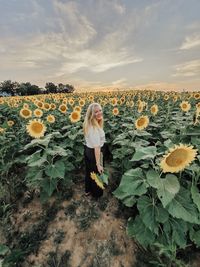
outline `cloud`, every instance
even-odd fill
[[[194,48],[200,46],[200,34],[196,33],[197,34],[194,34],[185,38],[185,40],[181,46],[180,49],[182,50],[186,50]]]
[[[175,71],[177,71],[172,75],[175,77],[179,76],[182,77],[190,77],[199,76],[200,74],[200,60],[194,60],[180,64],[174,66]]]

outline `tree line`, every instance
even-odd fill
[[[29,82],[21,83],[15,82],[17,81],[13,82],[10,80],[6,80],[0,83],[0,96],[15,96],[20,95],[18,96],[35,95],[40,94],[59,93],[70,93],[74,92],[75,88],[72,85],[59,83],[60,84],[56,85],[55,84],[51,82],[47,82],[45,86],[45,88],[42,88]]]

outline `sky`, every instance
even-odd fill
[[[200,90],[200,0],[70,0],[0,0],[0,81],[9,80],[20,82],[28,82],[44,87],[47,82],[71,84],[78,90],[87,90],[91,89],[100,90],[123,88],[166,90]]]

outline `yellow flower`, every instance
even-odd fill
[[[200,99],[200,93],[194,93],[194,97],[196,100]]]
[[[20,116],[24,118],[30,118],[32,115],[32,111],[29,109],[24,108],[20,110]]]
[[[155,115],[158,113],[158,107],[155,103],[151,108],[152,109],[150,109],[152,114]]]
[[[82,108],[85,104],[85,100],[84,99],[80,99],[79,102],[79,104]]]
[[[73,111],[81,112],[82,110],[83,109],[79,106],[75,106],[73,109]]]
[[[180,107],[182,111],[186,112],[190,110],[191,106],[191,104],[187,101],[183,101],[180,103]]]
[[[26,103],[24,103],[23,106],[24,109],[29,109],[29,105]]]
[[[48,115],[47,117],[47,121],[50,123],[54,123],[55,121],[55,116],[53,115]]]
[[[98,186],[102,189],[106,189],[105,188],[102,181],[100,179],[96,173],[92,172],[90,173],[90,177],[94,180],[97,185]]]
[[[11,127],[14,125],[14,121],[10,120],[8,122],[7,120],[7,124],[10,128]]]
[[[60,112],[65,113],[66,113],[67,110],[67,106],[65,104],[61,104],[59,107]]]
[[[149,124],[149,120],[148,116],[143,116],[139,117],[135,122],[135,125],[136,129],[141,130],[145,129],[148,125]]]
[[[0,134],[5,132],[5,129],[1,127],[0,128]]]
[[[53,103],[51,103],[50,106],[52,110],[55,110],[56,109],[56,105]]]
[[[79,121],[81,117],[81,116],[80,112],[76,111],[73,111],[70,115],[69,117],[71,122],[73,122],[74,123]]]
[[[164,156],[160,164],[160,166],[165,174],[165,172],[175,173],[179,172],[185,169],[185,167],[189,165],[192,161],[194,161],[197,154],[197,149],[193,149],[193,146],[189,146],[181,144],[177,145],[175,145],[175,147],[170,149],[167,155]]]
[[[49,103],[45,102],[43,106],[43,109],[48,110],[46,111],[50,110],[51,107]]]
[[[36,117],[42,117],[43,113],[44,112],[40,109],[35,109],[34,112],[33,112]]]
[[[119,112],[118,108],[114,108],[112,112],[114,114],[112,115],[116,115],[115,116],[119,114]]]
[[[43,137],[46,130],[46,127],[40,119],[33,119],[35,120],[30,120],[28,124],[26,125],[26,129],[29,135],[34,138],[38,138]]]

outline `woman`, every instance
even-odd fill
[[[97,198],[103,195],[103,190],[99,187],[97,185],[94,180],[90,176],[92,171],[100,175],[103,171],[103,155],[105,139],[105,134],[103,128],[103,117],[102,110],[101,106],[97,103],[93,103],[89,105],[87,110],[83,126],[84,133],[86,145],[85,146],[84,152],[86,172],[85,175],[85,194],[87,195],[91,194],[93,197]]]

